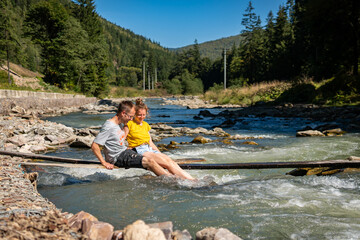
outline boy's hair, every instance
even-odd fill
[[[144,109],[146,110],[146,113],[148,113],[148,109],[149,110],[147,106],[143,101],[141,98],[137,98],[136,101],[135,109],[137,113],[139,111],[137,110]]]
[[[124,111],[127,112],[129,112],[133,107],[134,109],[134,105],[133,102],[129,101],[123,101],[121,102],[120,102],[117,112],[117,114],[119,114]]]

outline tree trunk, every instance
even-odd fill
[[[10,63],[9,56],[9,50],[7,47],[7,61],[8,75],[8,82],[10,86],[12,83],[10,75],[10,70],[9,61]]]
[[[9,46],[7,42],[6,44],[6,48],[7,62],[7,66],[8,70],[7,68],[8,74],[8,82],[10,86],[12,82],[11,80],[10,73],[10,68],[9,64],[10,60],[10,56],[8,55],[10,55]],[[8,41],[8,32],[9,31],[5,30],[6,42]]]

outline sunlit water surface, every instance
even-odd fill
[[[49,168],[46,173],[41,173],[39,183],[39,192],[65,211],[74,213],[84,210],[96,216],[102,221],[110,222],[117,230],[140,218],[149,223],[172,220],[175,229],[188,229],[193,236],[197,231],[210,226],[218,228],[224,227],[245,239],[360,239],[360,174],[356,173],[321,177],[315,176],[295,177],[284,174],[292,169],[262,170],[190,170],[191,174],[200,180],[195,183],[190,181],[171,178],[157,177],[144,170],[135,169],[123,170],[112,170]],[[302,119],[270,118],[249,118],[240,118],[236,125],[226,131],[232,134],[241,134],[246,136],[261,137],[253,140],[260,144],[255,146],[242,144],[245,140],[239,140],[230,145],[219,143],[211,143],[203,145],[188,144],[166,153],[175,158],[205,158],[210,163],[301,161],[336,159],[343,159],[351,155],[360,156],[360,138],[358,133],[349,133],[341,137],[305,138],[294,138],[296,130],[308,126],[316,126],[323,123]],[[193,120],[200,110],[192,110],[177,106],[163,106],[160,99],[146,100],[151,109],[150,123],[165,122],[175,127],[182,126],[211,128],[222,123],[225,119],[221,118]],[[84,127],[100,125],[113,115],[89,115],[75,113],[64,116],[47,119],[75,127]],[[50,155],[96,160],[90,150],[65,148]],[[170,140],[183,141],[192,141],[192,136],[161,140],[167,144]],[[211,113],[218,114],[220,109],[211,109]]]

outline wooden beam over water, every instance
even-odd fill
[[[212,170],[219,169],[217,170],[232,169],[261,169],[284,168],[312,168],[323,167],[340,168],[338,169],[347,168],[360,168],[360,158],[356,157],[351,157],[346,160],[335,160],[313,161],[282,162],[254,162],[240,163],[198,164],[189,164],[185,162],[190,161],[206,161],[203,159],[178,159],[176,160],[183,169],[195,169]],[[4,151],[0,151],[0,154],[5,155],[17,156],[26,158],[35,159],[39,159],[58,162],[69,163],[76,165],[76,167],[80,167],[86,165],[84,164],[100,165],[100,162],[82,160],[80,159],[65,158],[43,155],[37,154],[23,153]],[[52,166],[65,167],[73,166],[69,164],[65,165],[66,164],[53,164]],[[44,163],[40,164],[38,162],[38,166],[50,166],[52,165],[48,163]],[[34,163],[23,163],[29,165]],[[89,168],[95,168],[93,166]]]

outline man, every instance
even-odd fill
[[[119,105],[117,113],[114,117],[106,121],[92,144],[92,150],[103,166],[108,169],[113,169],[114,165],[119,167],[132,168],[143,168],[154,172],[157,176],[164,175],[172,175],[163,168],[165,168],[179,177],[185,178],[182,173],[182,168],[179,173],[173,170],[175,162],[164,162],[152,157],[144,157],[138,154],[134,151],[126,148],[125,143],[126,135],[123,129],[129,120],[133,119],[135,112],[135,105],[130,101],[122,101]],[[100,145],[104,147],[105,160],[101,153]]]

